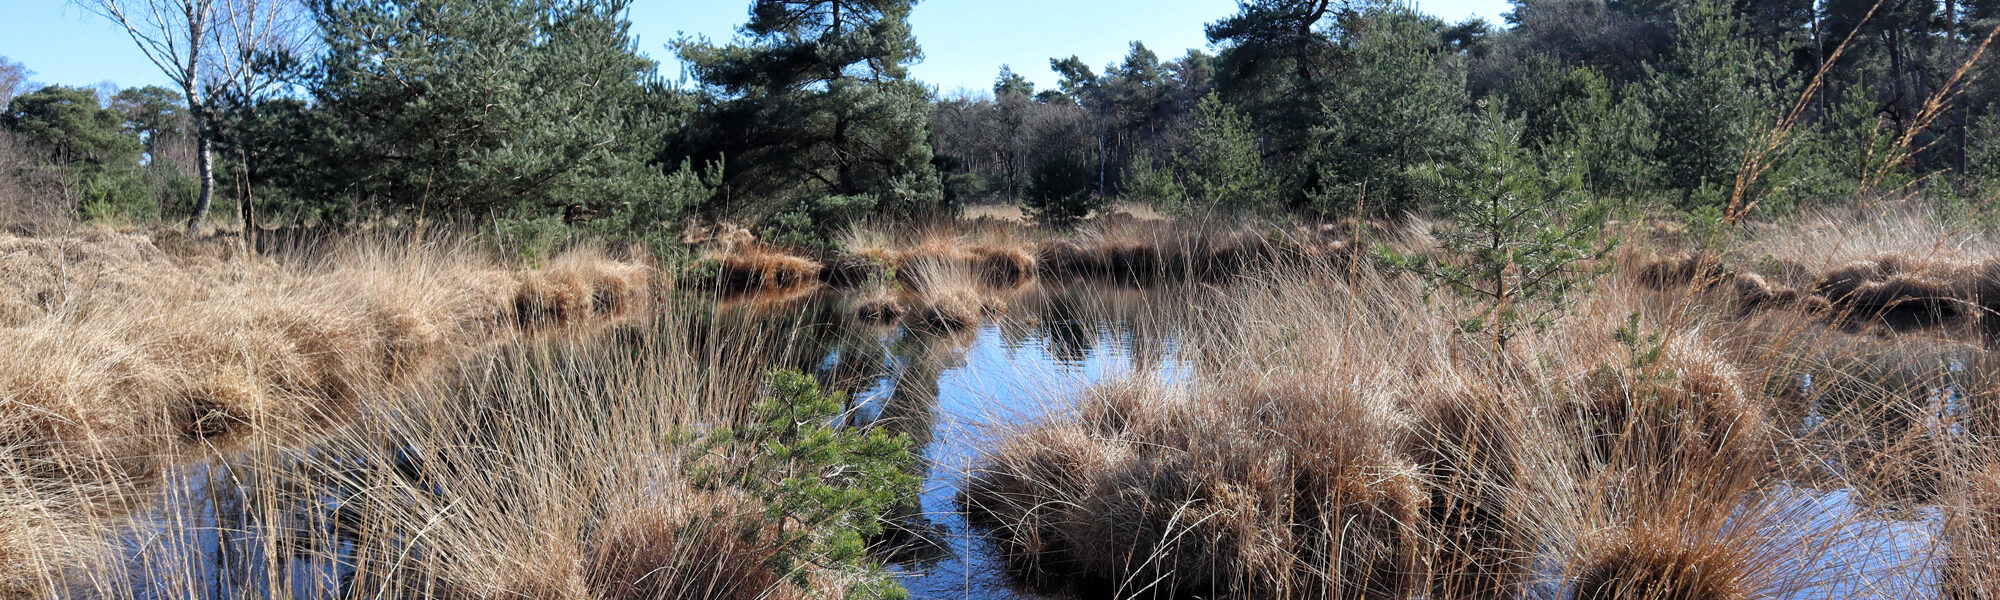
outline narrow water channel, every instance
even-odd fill
[[[1012,424],[1047,418],[1060,409],[1052,403],[1080,386],[1109,377],[1143,371],[1171,377],[1174,366],[1171,346],[1149,347],[1129,331],[1119,332],[1106,323],[1075,323],[1062,326],[1085,328],[1097,342],[1083,345],[1042,334],[1009,337],[1003,331],[1015,325],[985,325],[962,346],[945,349],[946,356],[899,357],[889,362],[891,368],[859,398],[862,418],[883,427],[912,429],[911,434],[924,437],[926,474],[920,508],[911,528],[922,534],[908,558],[891,565],[914,597],[997,599],[1038,597],[1016,589],[977,531],[970,530],[954,499],[979,452]]]
[[[1107,378],[1143,373],[1172,379],[1182,371],[1176,356],[1180,315],[1185,307],[1155,301],[1160,295],[1130,288],[1036,289],[1015,297],[1008,311],[967,332],[936,332],[897,327],[846,327],[818,364],[817,375],[826,385],[851,395],[851,422],[909,434],[923,456],[924,480],[920,504],[902,514],[900,531],[889,542],[890,568],[915,598],[1004,600],[1044,597],[1018,588],[978,531],[967,524],[954,499],[975,459],[1012,425],[1061,416],[1063,400],[1082,387]]]

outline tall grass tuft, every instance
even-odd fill
[[[1119,597],[1290,598],[1771,598],[1886,584],[1923,585],[1924,576],[1889,577],[1882,570],[1939,568],[1940,580],[1975,582],[1986,501],[1949,483],[1977,472],[1986,388],[1978,319],[1931,304],[1923,311],[1944,316],[1919,327],[1884,321],[1883,310],[1942,296],[1955,307],[1971,305],[1988,242],[1979,240],[1848,278],[1842,265],[1862,257],[1916,254],[1913,241],[1950,237],[1922,220],[1893,215],[1841,225],[1873,240],[1830,253],[1811,235],[1777,231],[1724,255],[1644,261],[1645,248],[1611,258],[1612,277],[1567,308],[1574,316],[1498,350],[1460,332],[1458,309],[1425,301],[1420,282],[1352,263],[1314,262],[1247,272],[1208,295],[1184,298],[1195,314],[1184,349],[1185,374],[1170,381],[1139,375],[1088,388],[1046,420],[1004,426],[969,476],[959,501],[1030,582]],[[1945,507],[1948,554],[1876,557],[1861,548],[1900,526],[1877,510]],[[1821,282],[1860,280],[1845,296]]]
[[[880,584],[861,562],[789,565],[769,559],[784,533],[758,497],[695,485],[684,470],[682,431],[738,419],[756,398],[770,343],[754,335],[719,335],[703,325],[712,311],[669,294],[652,267],[582,247],[525,273],[503,269],[467,241],[346,240],[275,260],[209,249],[220,241],[185,241],[170,254],[141,234],[88,231],[69,237],[1,240],[12,301],[32,307],[0,335],[18,350],[0,362],[0,594],[6,597],[369,596],[479,598],[736,598],[821,597]]]

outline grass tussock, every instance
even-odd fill
[[[46,587],[83,554],[61,548],[89,546],[103,528],[92,523],[126,514],[157,497],[162,480],[188,465],[275,445],[303,447],[371,412],[392,406],[396,395],[524,335],[606,323],[642,313],[651,305],[653,269],[584,250],[559,258],[544,269],[516,274],[494,266],[455,244],[403,247],[361,240],[332,252],[284,263],[205,249],[228,240],[191,241],[171,235],[167,246],[192,256],[170,254],[140,234],[92,230],[69,237],[0,240],[7,249],[7,296],[26,319],[0,332],[13,352],[0,361],[0,471],[10,482],[0,503],[34,508],[0,514],[1,532],[74,530],[72,537],[45,539],[47,547],[0,561],[0,578],[11,592]]]
[[[1038,580],[1079,585],[1118,596],[1303,597],[1408,597],[1425,591],[1426,518],[1434,498],[1418,465],[1400,450],[1414,425],[1379,371],[1353,370],[1310,349],[1316,360],[1253,371],[1231,371],[1176,384],[1141,378],[1094,387],[1079,398],[1076,413],[1032,425],[990,454],[968,483],[961,500],[976,518],[993,525],[996,538],[1015,564]]]
[[[1338,389],[1306,381],[1275,382],[1251,389],[1171,389],[1151,380],[1113,383],[1086,394],[1076,423],[1043,428],[1010,441],[966,487],[963,501],[996,529],[1012,561],[1042,582],[1059,582],[1120,596],[1215,592],[1271,597],[1302,597],[1325,593],[1329,584],[1396,596],[1412,592],[1420,556],[1414,527],[1429,500],[1417,483],[1413,467],[1390,452],[1393,429],[1376,428],[1375,408]],[[1283,423],[1285,410],[1338,412],[1363,418],[1335,431],[1260,431],[1243,423]],[[1253,403],[1208,400],[1222,394],[1247,394],[1274,403],[1266,415],[1239,415]]]
[[[1610,275],[1553,327],[1517,338],[1502,352],[1457,332],[1458,307],[1423,302],[1419,282],[1366,265],[1325,261],[1287,273],[1261,273],[1200,303],[1181,354],[1192,372],[1170,383],[1139,376],[1089,388],[1071,398],[1073,408],[1041,421],[1007,426],[970,475],[959,499],[1021,575],[1031,582],[1122,597],[1287,598],[1763,598],[1884,583],[1874,557],[1842,554],[1896,526],[1875,516],[1875,504],[1952,507],[1956,560],[1908,559],[1903,568],[1950,563],[1939,580],[1972,581],[1988,500],[1952,492],[1952,481],[1973,474],[1987,350],[1955,342],[1980,323],[1962,313],[1923,329],[1856,327],[1825,312],[1872,310],[1928,294],[1967,299],[1978,259],[1911,261],[1860,269],[1800,261],[1797,269],[1771,269],[1780,282],[1733,267],[1750,261],[1684,256],[1662,261],[1619,259]],[[1860,280],[1846,296],[1814,282]]]
[[[1591,542],[1579,560],[1574,578],[1575,598],[1585,600],[1733,600],[1759,597],[1751,564],[1744,562],[1738,547],[1729,540],[1709,540],[1681,528],[1650,521],[1645,521]]]
[[[1412,407],[1414,420],[1399,449],[1417,467],[1430,497],[1427,511],[1421,515],[1432,550],[1429,555],[1435,575],[1429,590],[1439,598],[1503,598],[1525,588],[1530,578],[1539,540],[1532,524],[1521,517],[1526,509],[1516,491],[1528,478],[1523,471],[1529,456],[1516,426],[1518,400],[1492,390],[1452,389],[1449,384],[1439,383],[1439,390],[1453,390],[1419,402]]]
[[[909,312],[908,307],[894,294],[885,289],[877,288],[870,293],[860,296],[854,303],[853,311],[855,316],[863,322],[877,324],[890,324],[896,322]]]
[[[2000,598],[2000,467],[1989,465],[1971,470],[1960,481],[1944,525],[1944,558],[1939,570],[1941,596],[1954,600],[1981,600]]]
[[[782,292],[816,285],[826,269],[819,261],[761,246],[744,246],[719,254],[710,256],[697,263],[701,267],[683,281],[688,285],[715,289],[726,294],[741,294],[755,292]]]

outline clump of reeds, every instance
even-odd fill
[[[1941,597],[1956,600],[1986,600],[2000,597],[2000,468],[1989,463],[1985,466],[1966,469],[1948,507],[1943,529],[1944,556],[1938,572]]]
[[[998,288],[1015,288],[1033,280],[1037,272],[1036,259],[1030,252],[1018,246],[975,245],[966,249],[968,258],[984,284]]]
[[[1712,540],[1683,527],[1648,520],[1611,532],[1589,542],[1587,550],[1580,556],[1573,575],[1574,597],[1580,600],[1733,600],[1757,597],[1755,562],[1746,562],[1735,540]]]
[[[8,472],[20,478],[9,483],[13,489],[31,493],[69,486],[87,491],[111,490],[156,479],[165,453],[161,448],[173,431],[160,400],[172,390],[172,371],[149,360],[140,349],[103,331],[38,327],[0,330],[0,342],[15,350],[0,360],[0,390],[6,394],[0,404],[0,447],[10,450],[0,458]]]
[[[778,292],[809,286],[819,282],[824,266],[813,259],[759,246],[738,247],[724,253],[707,257],[700,261],[683,282],[694,287],[709,287],[731,294],[755,292]]]
[[[622,511],[607,519],[586,560],[583,578],[590,598],[652,600],[691,598],[722,600],[753,600],[812,597],[807,589],[784,582],[786,574],[773,568],[781,535],[776,525],[767,521],[755,500],[717,498],[714,492],[703,493],[684,488],[671,491],[679,498]]]
[[[1709,287],[1723,280],[1729,274],[1720,257],[1701,253],[1692,253],[1680,256],[1649,261],[1639,266],[1635,276],[1640,283],[1651,289],[1666,290],[1694,286]]]
[[[1762,310],[1791,310],[1810,315],[1829,314],[1832,305],[1826,298],[1814,294],[1811,289],[1801,289],[1774,282],[1759,273],[1734,269],[1724,263],[1724,258],[1710,254],[1695,253],[1673,258],[1658,259],[1640,263],[1634,276],[1635,281],[1644,288],[1656,291],[1685,294],[1720,289],[1728,291],[1727,299],[1733,303],[1739,316]]]
[[[925,294],[922,305],[911,314],[915,325],[932,330],[946,332],[955,332],[975,327],[980,323],[983,301],[975,295],[966,293],[962,290],[949,290]]]
[[[1005,310],[1007,301],[989,287],[982,285],[980,276],[972,263],[945,258],[928,257],[909,260],[898,273],[912,287],[915,306],[908,312],[911,323],[921,328],[942,332],[958,332],[976,327],[986,318],[996,315]]]
[[[890,265],[900,273],[947,264],[962,265],[979,285],[1001,290],[1011,290],[1034,280],[1038,272],[1033,240],[1022,237],[1019,232],[1011,228],[977,227],[967,228],[961,224],[933,222],[914,228],[908,240],[899,244],[883,242],[880,232],[873,238],[855,235],[846,250],[849,254]],[[913,280],[920,291],[924,281]],[[860,240],[875,239],[873,243]]]
[[[1583,449],[1588,464],[1646,473],[1654,477],[1652,491],[1664,491],[1682,483],[1726,473],[1754,472],[1754,466],[1766,462],[1769,432],[1764,411],[1750,400],[1740,371],[1717,351],[1695,340],[1683,337],[1665,341],[1645,364],[1601,367],[1589,375],[1578,398],[1582,432],[1588,442]],[[1714,486],[1702,486],[1722,494],[1728,491]]]
[[[1416,466],[1431,497],[1424,518],[1430,550],[1426,556],[1433,574],[1430,593],[1437,598],[1493,598],[1513,596],[1529,584],[1541,535],[1527,516],[1532,498],[1522,489],[1529,482],[1523,471],[1531,457],[1524,446],[1530,443],[1522,429],[1521,400],[1495,388],[1451,390],[1449,383],[1435,384],[1443,393],[1416,401],[1413,424],[1400,449]]]
[[[856,317],[865,322],[874,323],[893,323],[902,318],[908,311],[904,304],[892,294],[879,291],[856,300],[854,307],[854,313]]]
[[[1077,417],[1038,424],[995,451],[967,484],[962,501],[981,521],[994,524],[1003,552],[1036,580],[1126,595],[1216,595],[1238,597],[1404,596],[1416,592],[1422,580],[1421,524],[1430,499],[1415,468],[1393,450],[1402,423],[1392,407],[1351,382],[1319,381],[1293,374],[1253,383],[1206,382],[1190,387],[1169,387],[1153,381],[1116,382],[1084,395]]]
[[[592,319],[623,317],[646,309],[652,294],[651,273],[646,267],[606,260],[599,256],[579,256],[573,254],[559,257],[543,269],[522,275],[512,311],[524,327],[561,326]]]
[[[1821,575],[1808,566],[1816,550],[1851,523],[1791,499],[1786,482],[1813,476],[1817,454],[1774,420],[1799,400],[1775,381],[1798,374],[1799,356],[1825,342],[1797,335],[1798,327],[1846,337],[1809,316],[1741,332],[1718,324],[1745,317],[1728,303],[1695,302],[1708,288],[1762,283],[1680,259],[1642,277],[1628,270],[1578,303],[1576,316],[1496,350],[1458,333],[1457,308],[1423,304],[1418,283],[1362,265],[1324,261],[1287,273],[1255,272],[1202,308],[1185,354],[1194,372],[1171,386],[1142,378],[1098,386],[1076,397],[1075,411],[1013,429],[974,469],[960,500],[1023,575],[1060,585],[1100,585],[1122,597],[1527,597],[1542,589],[1580,598],[1766,598]],[[1678,295],[1637,293],[1666,284],[1681,286]]]
[[[150,501],[163,477],[186,465],[276,445],[305,446],[374,409],[388,408],[396,394],[521,335],[573,330],[642,313],[653,297],[651,268],[609,259],[588,249],[557,258],[548,268],[515,276],[452,244],[403,248],[369,240],[283,265],[229,252],[174,258],[140,236],[99,231],[30,243],[16,241],[33,267],[56,268],[67,275],[43,283],[64,297],[20,327],[0,330],[12,347],[0,385],[0,447],[8,448],[0,467],[13,478],[0,503],[47,507],[38,517],[75,524],[78,531]],[[48,578],[70,567],[68,547],[90,546],[89,534],[0,563],[0,580]],[[0,529],[16,528],[29,513],[0,514]],[[180,241],[177,252],[207,252],[205,243]],[[204,261],[237,260],[227,267]],[[153,282],[135,287],[124,279]]]

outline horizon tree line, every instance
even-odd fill
[[[198,230],[218,189],[238,201],[235,222],[340,224],[375,219],[483,223],[542,236],[583,229],[616,237],[651,238],[690,219],[748,221],[783,243],[814,247],[856,220],[908,216],[981,201],[1021,202],[1040,215],[1081,215],[1109,200],[1131,200],[1187,215],[1286,211],[1318,217],[1436,213],[1455,200],[1424,175],[1468,159],[1489,108],[1520,124],[1519,146],[1536,168],[1573,163],[1591,196],[1625,206],[1715,218],[1730,211],[1766,214],[1872,194],[1910,191],[1977,209],[2000,193],[2000,86],[1991,41],[2000,24],[2000,0],[1889,3],[1869,0],[1516,0],[1504,23],[1443,21],[1397,3],[1253,0],[1205,29],[1212,48],[1166,59],[1136,40],[1123,59],[1098,69],[1075,56],[1049,59],[1056,86],[1040,90],[1011,65],[1000,65],[991,90],[942,95],[907,72],[923,55],[908,20],[913,0],[754,0],[735,40],[681,39],[672,44],[693,82],[668,83],[631,40],[625,0],[91,0],[87,5],[125,29],[174,85],[102,93],[57,86],[28,89],[26,66],[0,62],[0,126],[11,156],[0,169],[0,192],[18,219],[32,204],[55,219],[181,220]]]

